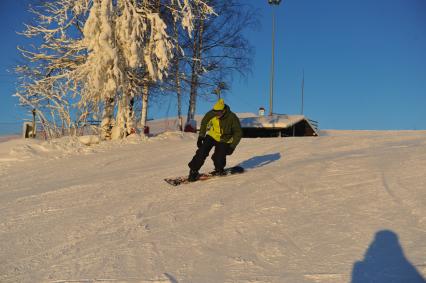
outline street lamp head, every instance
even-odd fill
[[[279,5],[281,1],[282,0],[268,0],[268,3],[272,5]]]

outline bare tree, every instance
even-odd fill
[[[213,7],[217,16],[215,17],[196,17],[197,21],[194,21],[194,37],[184,37],[182,46],[185,48],[186,58],[188,63],[186,69],[189,73],[187,81],[190,87],[189,103],[187,121],[193,119],[195,114],[197,98],[199,96],[208,96],[227,89],[225,86],[231,85],[231,81],[236,73],[244,77],[249,73],[252,63],[252,56],[253,50],[249,42],[245,37],[244,32],[256,26],[258,22],[258,18],[256,13],[250,6],[243,4],[238,0],[211,0],[207,3]]]

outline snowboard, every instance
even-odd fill
[[[235,167],[230,167],[225,169],[225,174],[223,175],[213,175],[213,172],[205,173],[200,173],[199,176],[198,180],[191,182],[188,181],[188,176],[183,176],[171,178],[165,178],[164,180],[169,184],[173,186],[178,186],[184,184],[195,183],[193,182],[203,181],[215,178],[219,178],[228,176],[238,174],[244,173],[244,168],[240,166],[233,166]]]

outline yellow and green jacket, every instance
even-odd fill
[[[239,119],[230,109],[228,105],[225,105],[224,114],[219,118],[216,116],[214,111],[212,110],[206,113],[202,120],[200,128],[199,136],[205,138],[206,134],[210,136],[218,142],[222,142],[229,143],[232,148],[236,148],[242,137],[242,131]]]

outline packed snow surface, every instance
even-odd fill
[[[49,142],[16,139],[0,142],[0,282],[191,282],[198,283],[243,282],[313,282],[317,283],[406,282],[425,282],[426,274],[426,131],[327,131],[319,137],[243,139],[234,154],[228,158],[228,165],[241,165],[248,171],[243,174],[173,187],[164,182],[163,178],[188,174],[187,164],[196,150],[196,135],[170,132],[149,138],[132,137],[123,141],[94,143],[67,138]],[[212,162],[209,158],[202,170],[213,170]]]

